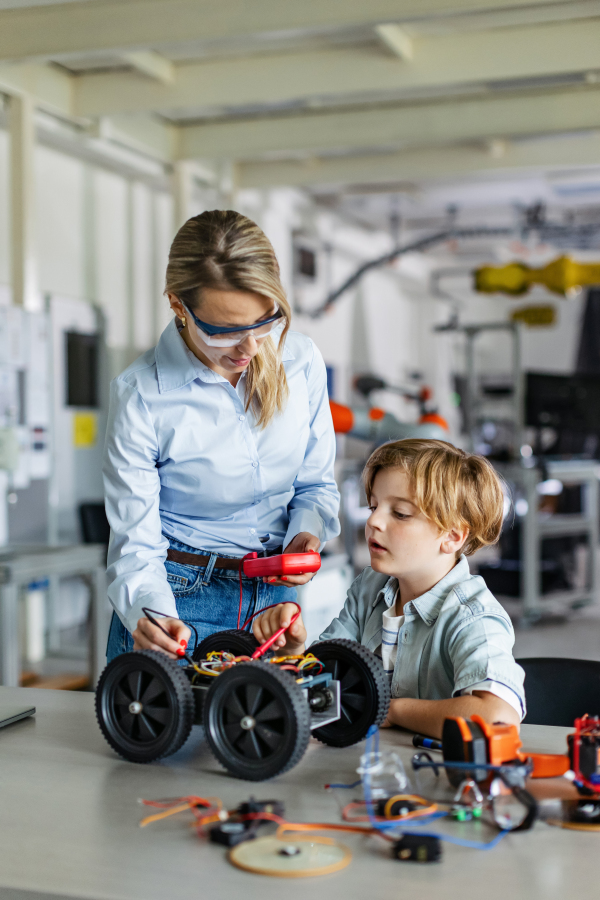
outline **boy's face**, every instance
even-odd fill
[[[416,507],[407,474],[398,468],[380,470],[375,477],[370,504],[371,514],[367,521],[365,531],[373,569],[378,572],[391,575],[405,577],[425,575],[431,568],[434,572],[442,561],[447,562],[452,554],[459,550],[466,535],[459,531],[443,532]]]

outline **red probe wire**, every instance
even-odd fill
[[[265,642],[256,649],[251,658],[256,659],[260,658],[286,630],[292,626],[301,614],[301,608],[299,604],[294,601],[284,601],[294,603],[298,611],[294,615],[288,625],[279,629]],[[249,553],[240,560],[239,571],[239,578],[240,594],[238,611],[237,628],[240,629],[241,615],[243,604],[243,585],[242,578],[243,564],[244,560],[255,557],[253,553]],[[259,610],[249,617],[241,627],[243,631],[254,617],[262,613],[267,609],[272,608],[282,604],[271,604]]]

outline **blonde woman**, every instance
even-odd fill
[[[184,224],[172,243],[166,275],[166,293],[175,316],[155,347],[143,355],[112,383],[104,469],[106,509],[111,528],[108,564],[109,598],[114,608],[107,651],[108,660],[130,649],[159,649],[173,658],[192,633],[182,620],[194,623],[200,639],[216,631],[238,626],[240,557],[255,550],[259,555],[314,550],[339,533],[339,496],[333,475],[335,442],[328,402],[325,365],[312,340],[290,330],[290,308],[280,281],[278,264],[271,243],[256,224],[237,212],[216,210],[198,215]],[[295,596],[294,585],[305,583],[311,575],[269,581],[243,579],[242,621],[253,611]],[[144,606],[167,615],[161,622],[169,638],[144,615]]]

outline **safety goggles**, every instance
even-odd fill
[[[233,347],[243,342],[251,335],[257,340],[265,337],[282,328],[285,324],[285,317],[283,313],[277,306],[274,314],[270,317],[248,326],[237,326],[225,327],[212,325],[199,319],[188,307],[184,306],[187,312],[193,320],[198,329],[203,340],[207,345],[219,347]]]

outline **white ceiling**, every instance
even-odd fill
[[[299,5],[272,0],[112,0],[0,0],[0,93],[31,92],[41,110],[144,151],[168,163],[193,159],[208,165],[232,164],[240,187],[294,184],[366,221],[382,224],[400,207],[403,216],[444,217],[444,210],[457,204],[483,215],[489,204],[510,210],[518,202],[542,200],[559,211],[568,206],[594,207],[600,192],[600,0],[561,2],[505,0],[304,0]],[[378,37],[380,24],[396,25],[396,54]]]

